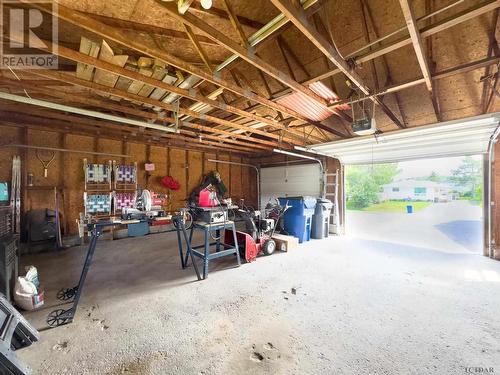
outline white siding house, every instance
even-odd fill
[[[445,184],[430,181],[408,180],[403,180],[384,185],[383,185],[381,193],[379,195],[380,201],[393,200],[407,200],[422,201],[445,202],[451,201],[453,198],[452,188]]]

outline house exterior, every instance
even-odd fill
[[[410,180],[402,180],[383,185],[382,190],[379,195],[379,199],[382,201],[391,200],[403,200],[422,201],[443,202],[447,202],[454,199],[453,189],[449,185],[430,181]]]

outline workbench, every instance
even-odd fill
[[[182,268],[187,268],[189,257],[191,254],[203,260],[203,279],[208,278],[209,262],[212,260],[227,256],[236,255],[237,265],[241,266],[239,250],[237,243],[235,225],[233,221],[227,221],[222,223],[210,224],[199,221],[194,221],[190,229],[189,239],[186,254],[180,249],[181,261]],[[222,240],[221,230],[232,230],[234,241],[234,245],[225,244]],[[203,243],[192,247],[192,240],[195,231],[199,231],[203,232]],[[215,252],[210,252],[211,247],[215,247]],[[203,248],[203,252],[197,250]],[[215,232],[215,237],[211,234]]]

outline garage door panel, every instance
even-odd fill
[[[291,196],[299,196],[308,195],[317,197],[320,196],[320,170],[318,164],[309,164],[305,165],[285,166],[266,168],[261,169],[261,208],[272,198]]]
[[[476,117],[431,125],[385,133],[377,137],[371,136],[358,137],[346,140],[331,142],[312,146],[313,150],[336,158],[345,164],[360,164],[393,162],[412,159],[479,154],[487,152],[489,141],[500,120],[500,112]]]

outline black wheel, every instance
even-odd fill
[[[57,295],[56,295],[59,300],[65,301],[73,298],[75,294],[75,289],[73,288],[61,288],[57,293]]]
[[[65,314],[70,311],[69,310],[59,309],[52,311],[47,317],[46,321],[49,326],[54,327],[55,327],[70,323],[72,321],[72,317],[62,316]]]
[[[262,253],[263,251],[264,255],[270,255],[274,252],[276,248],[276,244],[274,240],[270,239],[266,240],[262,248]]]

